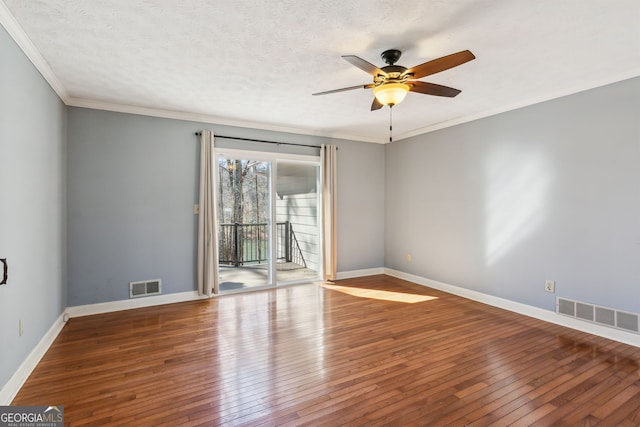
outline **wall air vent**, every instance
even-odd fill
[[[640,334],[640,315],[635,313],[631,313],[567,299],[558,297],[556,304],[556,312],[565,315],[579,319],[602,325],[612,327],[629,332]]]
[[[131,282],[129,283],[130,297],[131,298],[143,297],[148,296],[161,294],[162,290],[161,283],[161,279],[154,279],[154,280]]]

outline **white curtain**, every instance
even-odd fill
[[[198,248],[197,269],[198,291],[199,295],[211,296],[212,292],[218,294],[218,247],[216,201],[215,186],[217,166],[214,150],[214,136],[212,131],[203,130],[201,136],[200,182],[199,197]]]
[[[337,199],[337,147],[334,145],[322,145],[321,149],[322,199],[322,241],[323,279],[326,281],[335,280],[337,271],[337,209],[336,205]]]

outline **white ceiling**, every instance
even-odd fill
[[[376,142],[388,141],[389,108],[371,112],[371,90],[356,90],[318,97],[311,93],[372,82],[369,75],[340,58],[351,53],[382,67],[381,52],[392,47],[404,51],[398,64],[408,67],[469,48],[478,59],[423,79],[463,90],[455,99],[409,93],[406,100],[393,109],[394,140],[640,75],[640,0],[419,0],[391,1],[373,0],[187,0],[0,0],[0,20],[67,104],[284,131]]]

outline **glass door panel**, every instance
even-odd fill
[[[278,284],[314,280],[319,277],[320,265],[320,247],[318,214],[319,202],[318,190],[319,186],[319,167],[316,163],[278,160],[276,171],[275,186],[276,196],[275,200],[276,230],[276,279]]]
[[[218,157],[218,208],[219,288],[221,293],[245,290],[252,288],[271,286],[272,282],[271,277],[271,259],[270,252],[271,218],[270,189],[271,169],[270,162],[253,160]]]

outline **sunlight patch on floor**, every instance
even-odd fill
[[[361,288],[340,286],[327,283],[322,283],[322,287],[344,293],[356,297],[373,299],[397,302],[410,303],[412,304],[437,299],[438,297],[416,294],[405,293],[372,289]]]

